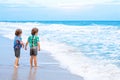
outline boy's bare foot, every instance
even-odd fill
[[[32,68],[33,66],[34,65],[29,66]]]
[[[37,68],[39,66],[36,65],[33,67]]]
[[[16,65],[13,66],[16,68],[18,68],[18,66]]]
[[[19,66],[19,65],[20,64],[16,65]]]
[[[34,66],[35,71],[38,67],[39,66]]]

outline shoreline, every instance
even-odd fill
[[[13,45],[12,42],[13,44],[12,40],[10,40],[7,38],[1,37],[0,35],[0,40],[1,40],[0,44],[1,44],[3,45],[0,45],[0,46],[2,56],[0,56],[0,62],[1,60],[0,67],[0,79],[5,80],[85,80],[82,77],[74,75],[75,74],[72,74],[68,71],[64,69],[60,68],[59,63],[55,60],[53,58],[48,51],[43,50],[38,53],[38,65],[40,65],[36,68],[30,68],[29,61],[29,51],[24,51],[22,48],[20,62],[20,66],[18,68],[14,68],[14,62],[15,56],[14,58],[14,53],[12,45]],[[6,76],[7,74],[7,78]]]

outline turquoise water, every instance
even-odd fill
[[[112,25],[116,26],[120,25],[120,21],[39,21],[40,23],[49,24],[61,24],[68,25],[81,26],[92,25],[96,24],[97,25]]]
[[[29,22],[33,23],[37,23],[50,24],[61,24],[68,25],[81,26],[94,25],[94,24],[97,25],[111,25],[116,26],[120,25],[120,21],[0,21],[3,22],[11,22],[15,23],[20,22],[25,23]]]

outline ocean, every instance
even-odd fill
[[[23,35],[22,37],[24,42],[26,42],[29,35],[30,35],[31,31],[32,28],[35,27],[39,28],[39,33],[41,45],[41,48],[50,52],[51,52],[51,56],[59,62],[60,67],[61,67],[68,70],[69,71],[73,74],[80,76],[83,76],[85,80],[120,80],[120,21],[10,21],[4,21],[0,22],[0,36],[6,37],[12,40],[14,39],[14,33],[15,29],[20,28],[23,30]]]

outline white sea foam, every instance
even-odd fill
[[[84,56],[84,55],[81,54],[83,53],[78,52],[73,48],[65,45],[63,44],[59,44],[47,42],[45,42],[41,44],[45,44],[43,46],[43,48],[48,49],[46,50],[53,52],[51,53],[54,58],[58,61],[60,62],[61,67],[65,68],[71,72],[71,73],[81,76],[86,80],[119,80],[120,78],[120,69],[114,65],[109,63],[108,65],[108,63],[104,61],[94,60]]]
[[[14,33],[15,29],[20,28],[23,30],[23,40],[26,41],[28,36],[29,34],[30,36],[30,32],[33,27],[38,27],[40,31],[39,32],[41,39],[41,45],[42,49],[44,49],[50,51],[52,56],[60,63],[60,66],[68,70],[72,73],[83,77],[86,80],[120,80],[120,68],[113,64],[117,62],[118,63],[120,62],[119,59],[115,58],[118,57],[120,55],[119,53],[120,47],[119,49],[120,37],[120,29],[117,28],[119,27],[107,26],[101,26],[97,25],[89,26],[68,26],[60,24],[59,25],[57,24],[48,25],[39,23],[16,23],[4,22],[0,22],[0,35],[9,38],[13,40],[14,36]],[[107,53],[107,57],[106,55]]]

